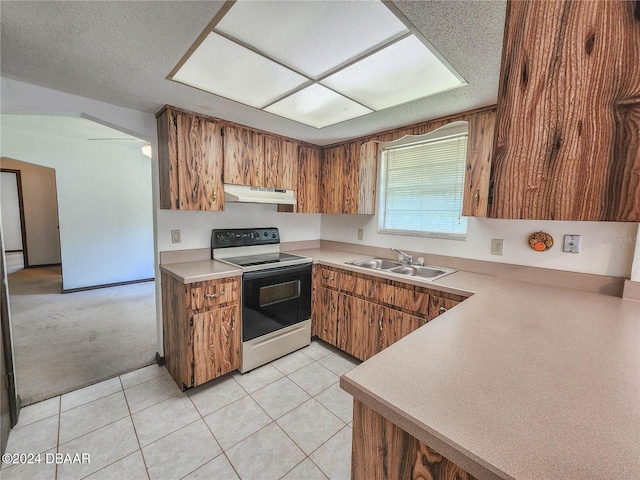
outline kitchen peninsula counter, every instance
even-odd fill
[[[640,303],[610,296],[466,272],[457,272],[432,282],[385,274],[343,263],[367,256],[325,249],[294,251],[313,258],[315,262],[462,294],[471,297],[387,348],[341,377],[341,387],[374,411],[478,478],[554,479],[593,478],[640,479]]]

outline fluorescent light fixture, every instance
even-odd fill
[[[239,0],[226,3],[221,18],[216,18],[201,37],[202,41],[183,59],[170,79],[317,128],[321,128],[467,84],[437,53],[424,43],[381,1],[257,1]]]
[[[321,128],[364,115],[373,111],[318,84],[314,84],[264,109],[264,110],[286,118],[318,128]]]
[[[465,84],[448,69],[419,39],[412,35],[391,45],[324,79],[321,83],[375,110],[380,110],[441,92]]]
[[[256,108],[261,108],[271,103],[283,95],[307,82],[306,78],[240,45],[212,32],[206,38],[191,55],[173,77],[173,80],[243,103]]]
[[[222,32],[262,52],[266,55],[313,79],[317,79],[328,72],[401,35],[410,31],[381,1],[343,1],[331,2],[283,1],[237,1],[215,27],[216,31]]]

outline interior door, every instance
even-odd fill
[[[3,454],[5,451],[10,429],[17,423],[19,414],[15,383],[12,343],[8,306],[8,294],[6,273],[4,255],[4,246],[2,242],[2,232],[0,227],[0,274],[2,279],[0,287],[0,359],[0,434],[0,449]]]

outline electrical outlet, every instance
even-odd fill
[[[504,240],[502,239],[492,239],[491,248],[491,254],[494,255],[503,255],[503,246]]]
[[[181,243],[181,231],[179,230],[171,230],[171,233],[172,243],[176,244],[177,243]]]
[[[564,242],[563,251],[570,253],[580,253],[580,241],[581,235],[564,235]]]
[[[362,229],[358,229],[358,233],[357,238],[362,241],[364,238],[364,230]]]

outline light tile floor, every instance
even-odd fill
[[[339,377],[357,365],[359,361],[315,339],[311,345],[246,374],[233,373],[186,392],[179,389],[164,367],[150,366],[22,409],[19,423],[10,433],[6,453],[41,454],[41,463],[14,465],[2,463],[1,479],[57,480],[78,479],[148,479],[153,480],[186,479],[228,480],[240,478],[248,480],[293,479],[350,479],[352,398],[338,386]],[[73,460],[75,454],[90,454],[90,463],[46,463],[55,458]]]

